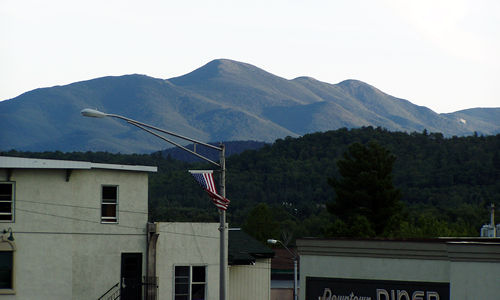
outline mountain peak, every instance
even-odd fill
[[[374,88],[372,86],[362,81],[353,79],[348,79],[338,83],[339,86],[344,87],[356,88],[361,87],[370,87]]]
[[[220,78],[231,78],[250,79],[259,76],[274,77],[276,76],[250,64],[227,59],[215,59],[195,70],[182,76],[169,79],[174,84],[182,86],[187,86],[204,81]]]
[[[295,78],[294,77],[293,81],[305,81],[314,82],[318,82],[318,80],[312,77],[306,76],[300,76]]]
[[[373,93],[387,95],[378,89],[373,86],[362,81],[352,79],[348,79],[341,82],[336,85],[340,87],[341,88],[346,92],[357,97],[361,97],[367,93]]]

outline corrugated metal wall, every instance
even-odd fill
[[[230,266],[229,271],[229,299],[248,300],[270,300],[270,281],[271,259],[261,259],[256,261],[256,265],[248,265]]]

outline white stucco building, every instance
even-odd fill
[[[397,300],[470,300],[474,299],[491,300],[500,299],[500,242],[496,239],[456,239],[448,238],[417,240],[389,240],[315,239],[297,239],[297,244],[301,262],[300,283],[301,281],[300,299],[323,300],[344,299]]]
[[[156,224],[159,235],[156,247],[156,274],[159,279],[158,300],[177,299],[198,299],[215,300],[219,299],[219,270],[220,246],[219,223],[189,223],[161,222]]]
[[[0,299],[96,299],[117,283],[122,283],[122,299],[134,299],[141,290],[140,281],[145,273],[147,240],[146,227],[148,216],[147,202],[148,194],[148,172],[156,172],[156,167],[116,165],[71,161],[0,157],[0,231],[5,231],[0,240]]]
[[[119,294],[121,300],[154,299],[219,300],[219,274],[220,242],[219,223],[178,223],[170,222],[148,223],[148,173],[157,171],[157,167],[106,164],[72,161],[20,158],[0,156],[0,299],[49,299],[53,300],[82,299],[113,299]],[[270,290],[270,257],[275,254],[271,249],[257,244],[248,237],[233,232],[229,237],[234,241],[226,277],[226,294],[232,299],[256,299],[269,300]],[[228,234],[224,245],[228,251]]]

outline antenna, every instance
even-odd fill
[[[496,237],[495,222],[495,207],[494,203],[491,203],[491,211],[490,220],[490,224],[494,230],[493,231],[493,237]]]

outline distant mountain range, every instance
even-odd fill
[[[296,137],[308,133],[335,129],[343,127],[352,128],[364,126],[383,127],[392,131],[421,132],[425,129],[430,132],[442,132],[445,136],[478,134],[489,135],[500,133],[500,108],[474,108],[447,114],[438,114],[428,108],[388,95],[368,84],[355,80],[348,80],[335,84],[326,83],[307,77],[301,77],[291,80],[281,78],[249,64],[223,59],[215,60],[188,74],[166,80],[140,75],[131,75],[98,78],[62,86],[32,90],[12,99],[0,102],[0,150],[47,151],[103,151],[127,153],[152,152],[167,148],[168,144],[122,121],[110,118],[98,119],[81,117],[80,112],[83,108],[93,108],[106,112],[121,115],[203,141],[211,142],[243,140],[269,142],[288,136]]]

